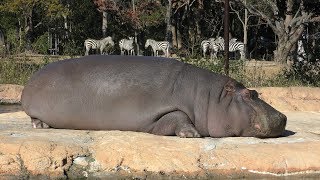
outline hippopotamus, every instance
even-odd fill
[[[114,130],[143,132],[157,135],[187,137],[227,137],[236,136],[265,138],[278,137],[285,131],[287,117],[259,98],[256,91],[247,89],[244,85],[227,76],[219,74],[170,58],[134,56],[97,56],[94,55],[59,61],[48,64],[34,74],[23,90],[21,100],[23,109],[32,119],[33,128],[49,128],[84,130]]]

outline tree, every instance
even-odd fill
[[[33,39],[33,32],[35,26],[36,27],[43,22],[39,21],[34,27],[33,21],[33,14],[36,8],[38,7],[42,7],[42,9],[46,9],[46,12],[45,17],[47,17],[54,18],[59,17],[66,13],[65,9],[62,4],[60,4],[59,0],[4,0],[4,1],[0,6],[0,10],[15,14],[17,16],[19,24],[19,31],[20,41],[22,38],[22,29],[24,32],[26,41],[26,45],[25,49],[27,50],[31,50],[31,43]]]
[[[312,11],[308,11],[305,7],[305,1],[303,0],[298,1],[294,0],[282,0],[278,1],[274,0],[247,0],[247,5],[245,0],[240,0],[242,3],[249,11],[251,13],[262,18],[272,29],[278,38],[277,48],[274,54],[275,61],[279,62],[284,63],[286,62],[291,50],[296,44],[296,43],[305,29],[307,24],[313,22],[320,21],[320,17],[316,15]]]
[[[116,33],[123,37],[122,32],[127,36],[133,36],[129,34],[134,34],[135,38],[135,42],[137,49],[139,55],[139,46],[137,40],[139,35],[146,31],[147,31],[148,27],[157,26],[160,24],[164,23],[165,15],[165,9],[163,5],[162,5],[160,1],[138,0],[128,0],[124,1],[114,0],[93,0],[98,7],[100,11],[105,11],[116,20],[114,26],[120,26],[121,31]],[[165,31],[162,33],[165,34]]]
[[[171,42],[172,42],[172,33],[171,28],[172,30],[171,25],[171,18],[172,14],[171,16],[172,12],[171,13],[172,9],[172,0],[168,0],[168,3],[166,13],[166,26],[167,24],[166,29],[166,41]]]
[[[238,19],[241,23],[243,28],[243,40],[245,52],[247,55],[248,34],[249,22],[249,18],[253,16],[251,15],[249,15],[248,10],[246,8],[242,9],[236,9],[235,5],[236,6],[239,7],[238,4],[233,4],[235,3],[230,2],[230,6],[232,11],[236,14]],[[247,0],[244,0],[243,3],[247,4]],[[242,16],[241,11],[244,11],[244,13]]]
[[[97,6],[97,10],[102,13],[102,27],[101,25],[102,32],[102,36],[105,37],[107,36],[108,19],[108,15],[106,6],[105,1],[106,0],[93,0],[94,4]]]

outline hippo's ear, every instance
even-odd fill
[[[258,98],[259,95],[257,91],[253,90],[249,90],[251,95],[252,100],[253,99]]]
[[[235,86],[233,82],[230,81],[228,82],[227,83],[224,87],[224,89],[228,92],[235,92]]]

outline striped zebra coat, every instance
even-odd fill
[[[303,43],[303,41],[302,40],[298,40],[297,45],[297,60],[300,62],[302,62],[307,59],[307,55],[304,48]]]
[[[145,46],[146,50],[150,45],[153,51],[153,55],[155,56],[159,56],[158,52],[161,51],[163,51],[164,52],[166,57],[169,57],[169,51],[170,45],[168,41],[156,41],[152,39],[147,39],[146,44],[145,42]]]
[[[238,42],[236,38],[233,38],[229,40],[229,52],[234,52],[239,51],[241,56],[240,59],[245,59],[244,43],[239,41]],[[219,51],[224,51],[224,45],[225,47],[224,39],[222,37],[218,37],[215,41],[215,43],[218,47]]]
[[[133,37],[129,37],[129,39],[121,39],[119,42],[119,46],[121,51],[121,55],[125,55],[125,51],[129,52],[128,53],[128,55],[133,55],[135,54],[134,49],[133,41],[134,39]]]
[[[213,58],[217,58],[218,47],[215,43],[215,38],[210,38],[207,40],[203,40],[201,43],[201,47],[203,54],[204,59],[206,57],[206,53],[209,52],[210,52],[210,56],[211,60]]]
[[[86,50],[85,55],[89,55],[90,48],[91,49],[98,49],[100,50],[100,54],[103,54],[103,52],[106,46],[109,44],[112,46],[114,46],[114,43],[111,37],[109,36],[100,40],[90,39],[85,40],[84,45]]]

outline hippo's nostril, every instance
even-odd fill
[[[259,130],[261,131],[261,126],[259,124],[255,124],[254,127]]]

